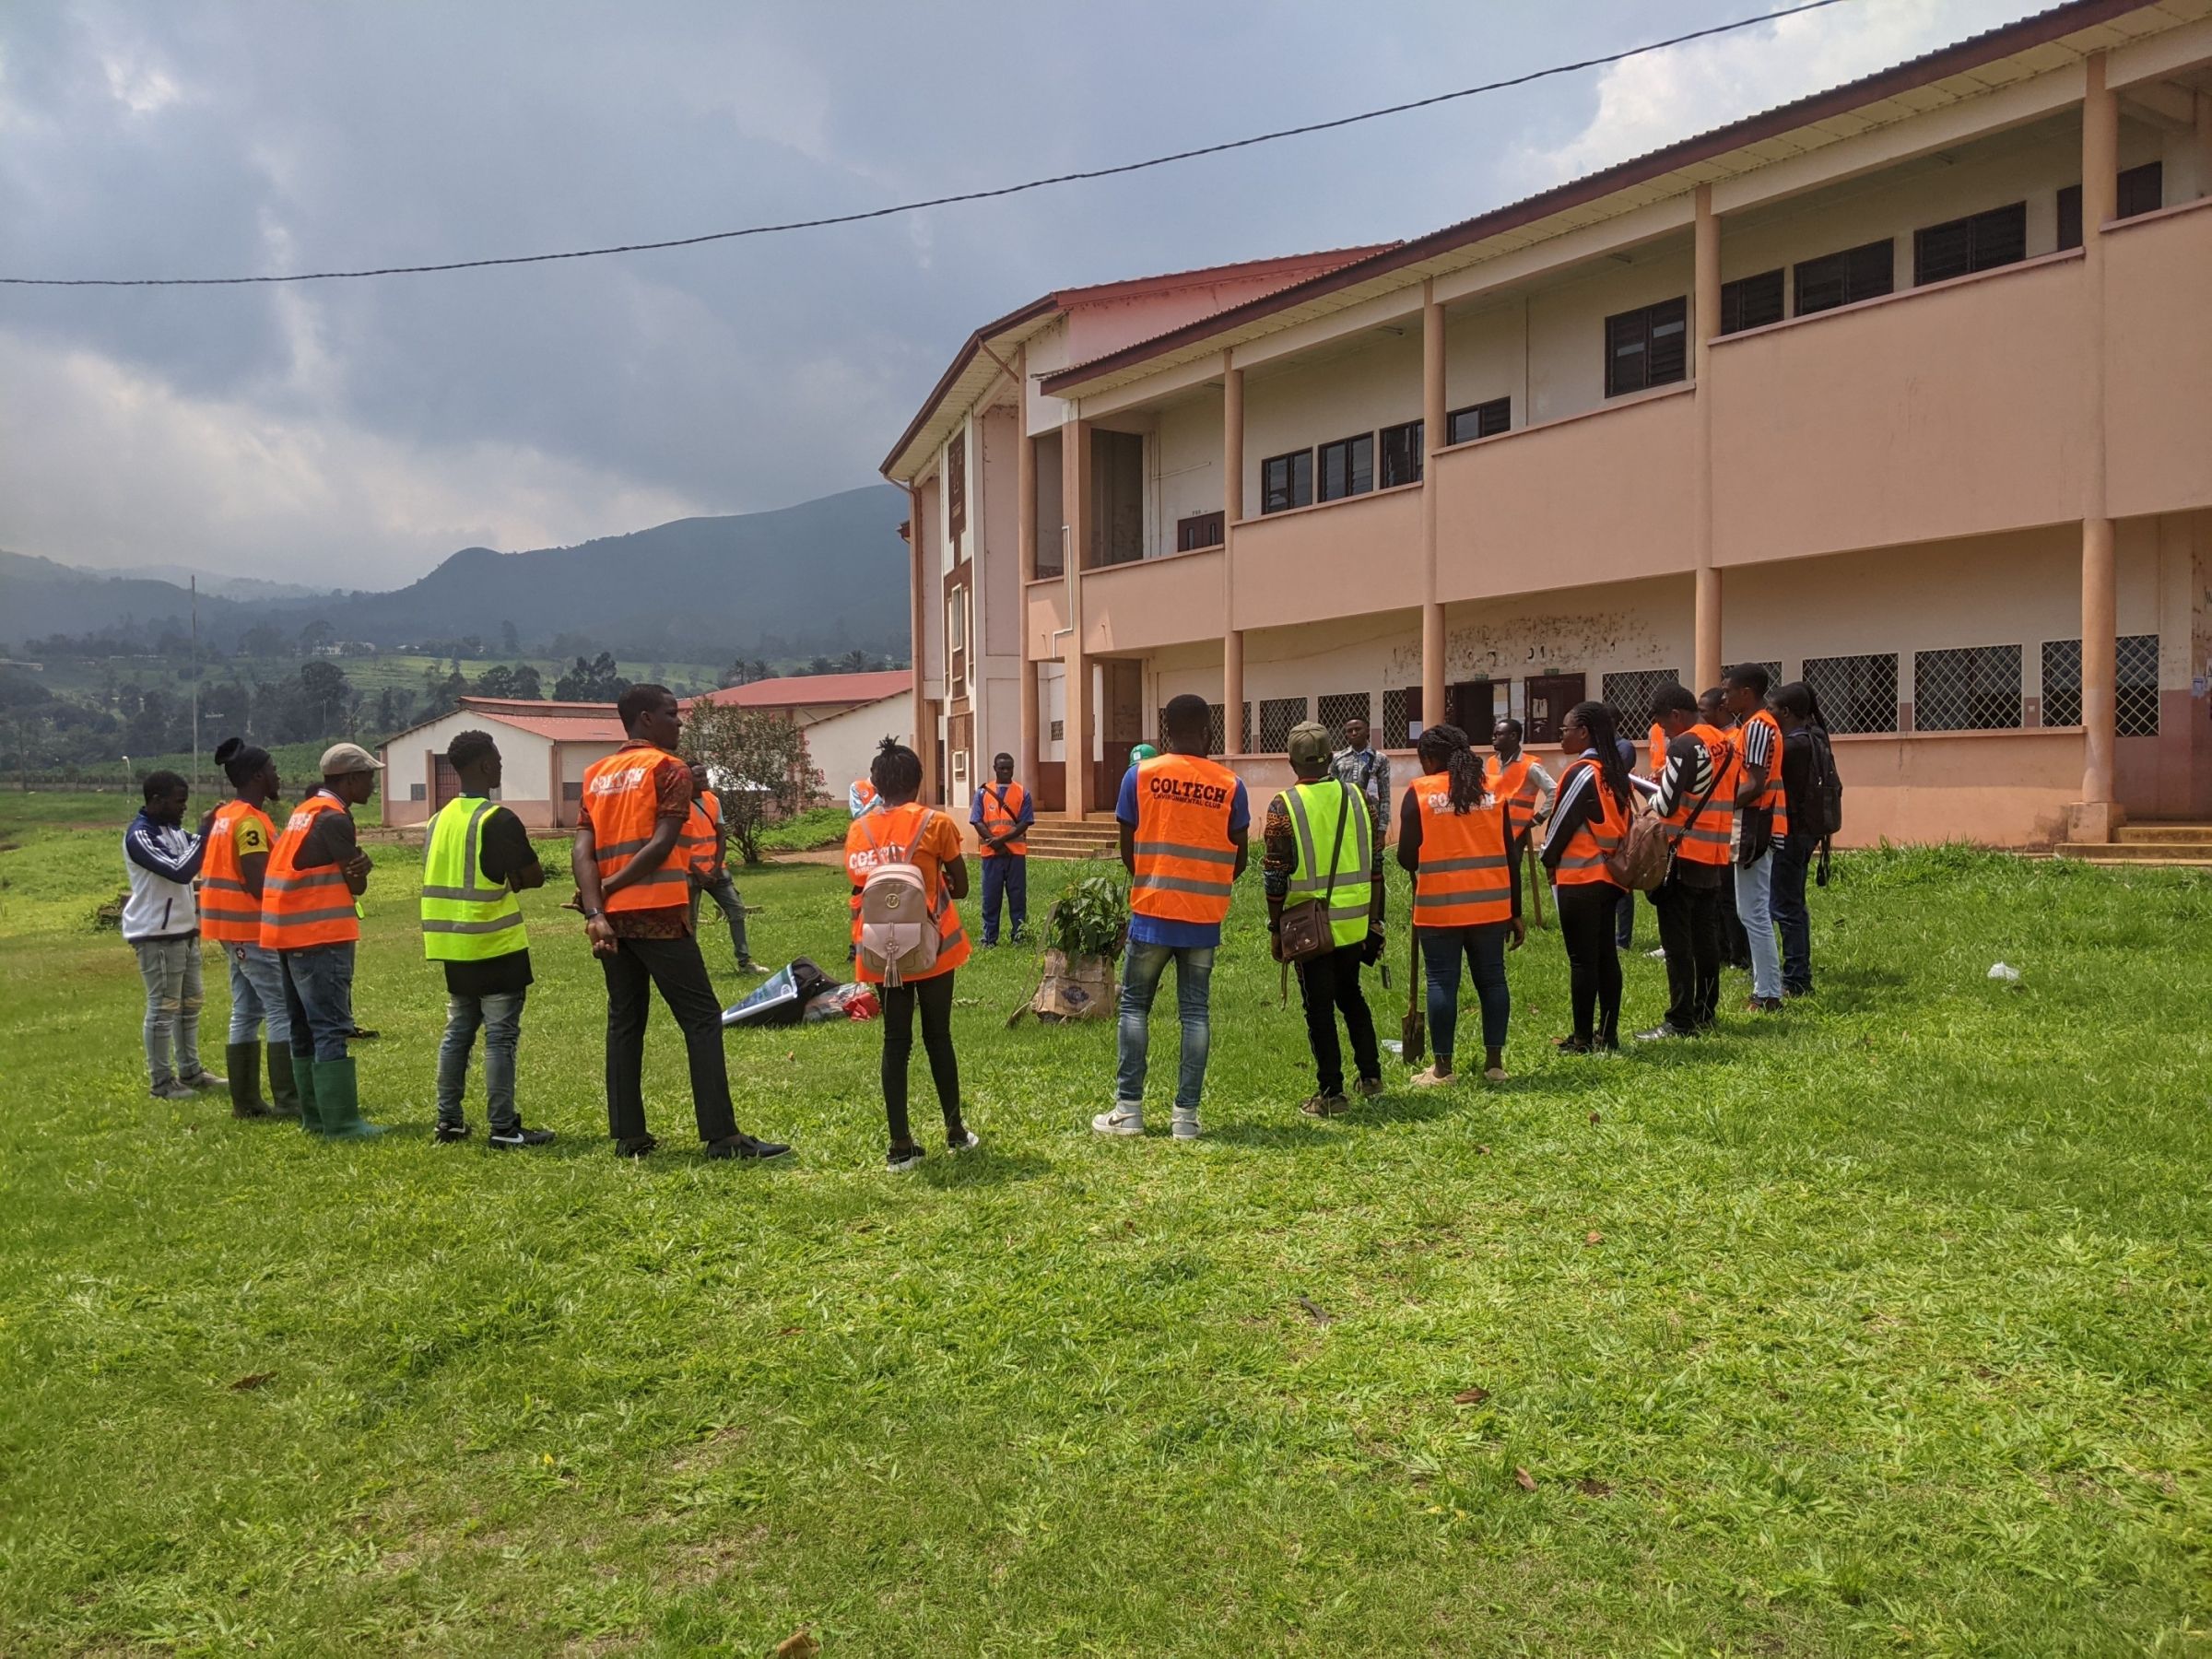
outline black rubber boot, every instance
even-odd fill
[[[301,1117],[301,1107],[291,1046],[288,1042],[270,1041],[267,1046],[267,1068],[273,1115],[296,1122]]]
[[[261,1119],[274,1115],[260,1093],[261,1043],[250,1041],[242,1043],[231,1043],[226,1046],[226,1068],[233,1118],[240,1119]]]

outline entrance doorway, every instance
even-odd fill
[[[1525,742],[1529,745],[1555,745],[1559,741],[1561,721],[1568,711],[1585,698],[1585,675],[1580,674],[1531,677],[1525,683]]]
[[[1453,683],[1447,688],[1445,722],[1465,731],[1476,747],[1486,745],[1494,720],[1497,681],[1485,680]]]

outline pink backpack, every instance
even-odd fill
[[[913,841],[897,857],[875,863],[861,889],[858,953],[860,964],[879,975],[885,987],[897,987],[910,978],[927,975],[935,966],[940,948],[939,908],[926,889],[923,873],[912,858],[935,815],[925,809],[918,824]],[[864,830],[872,850],[879,854],[885,850],[871,829]],[[871,825],[882,821],[873,814],[862,823]]]

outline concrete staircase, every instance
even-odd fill
[[[2123,825],[2115,831],[2116,839],[2112,843],[2064,845],[2055,850],[2059,854],[2104,866],[2152,866],[2212,867],[2212,823],[2147,821]]]
[[[1058,860],[1112,859],[1118,855],[1118,826],[1110,815],[1097,815],[1082,819],[1072,819],[1061,815],[1039,815],[1025,840],[1030,857]]]

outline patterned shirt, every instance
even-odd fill
[[[1355,751],[1348,748],[1336,753],[1332,759],[1332,771],[1340,781],[1367,796],[1372,819],[1386,830],[1391,794],[1391,771],[1389,758],[1385,752],[1371,746],[1364,750]]]

